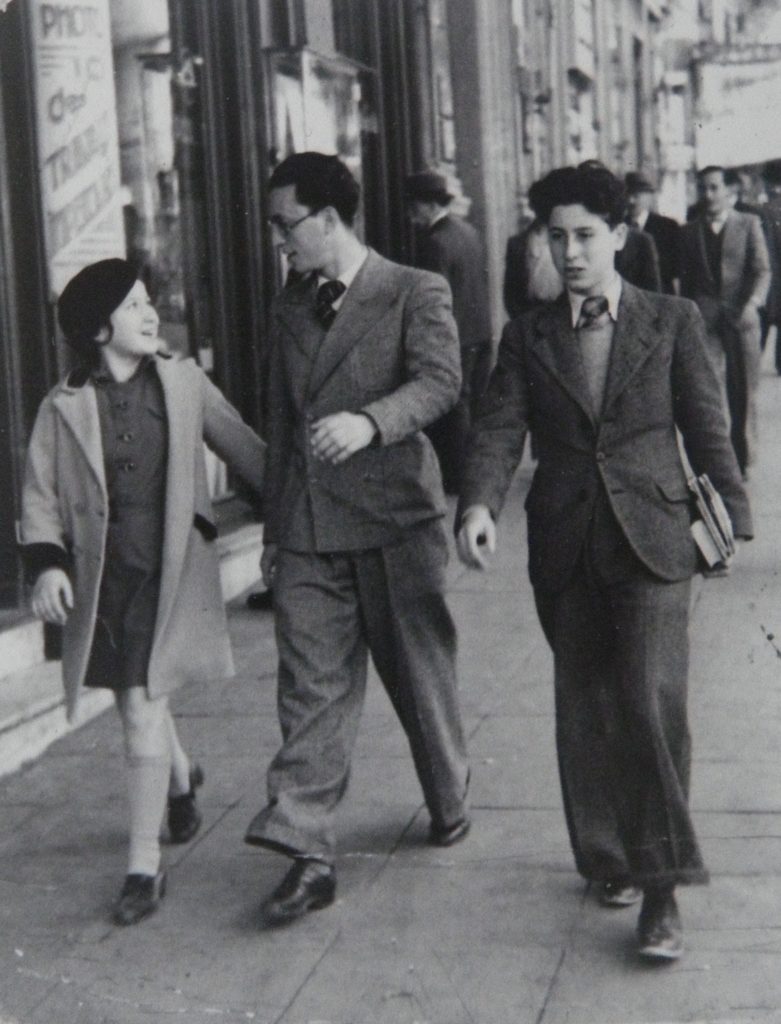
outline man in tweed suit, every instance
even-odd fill
[[[759,217],[733,209],[730,187],[722,167],[706,167],[699,174],[702,208],[697,218],[680,229],[680,270],[681,294],[696,301],[705,321],[709,351],[721,380],[725,404],[729,414],[731,439],[741,471],[746,476],[755,456],[756,440],[756,390],[758,386],[761,349],[761,326],[759,310],[764,305],[771,282],[771,272],[767,247]]]
[[[284,923],[330,903],[334,897],[335,810],[348,785],[350,759],[366,686],[368,651],[406,733],[431,820],[429,839],[437,845],[450,845],[467,835],[468,764],[456,693],[454,626],[443,597],[447,547],[442,520],[446,507],[436,456],[422,429],[456,403],[460,384],[458,341],[448,284],[439,275],[391,263],[363,245],[352,228],[359,201],[359,185],[339,158],[310,152],[291,155],[276,168],[270,180],[271,222],[284,255],[301,278],[276,297],[271,317],[264,579],[273,584],[279,658],[278,703],[283,742],[268,771],[268,802],[249,826],[246,841],[287,854],[294,863],[263,909],[268,923]]]
[[[459,509],[458,551],[467,565],[481,568],[495,547],[497,518],[530,428],[539,461],[527,499],[529,568],[540,621],[554,653],[557,745],[565,811],[578,871],[597,884],[603,904],[624,907],[644,895],[638,930],[641,954],[670,961],[682,952],[681,926],[674,895],[674,886],[708,879],[687,806],[690,750],[686,705],[690,581],[697,564],[691,533],[686,476],[678,449],[678,429],[695,472],[707,473],[724,498],[738,537],[752,534],[749,508],[723,418],[717,377],[706,355],[702,319],[692,302],[642,291],[624,282],[614,270],[614,257],[626,234],[624,186],[604,167],[553,170],[541,183],[537,212],[548,225],[552,256],[567,286],[563,297],[511,322],[504,331],[497,364],[474,426]]]

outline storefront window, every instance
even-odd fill
[[[203,162],[199,136],[200,118],[195,56],[173,51],[168,0],[91,0],[90,5],[64,2],[57,5],[31,0],[29,7],[33,33],[40,184],[44,207],[46,252],[50,287],[55,298],[70,277],[84,265],[104,257],[123,256],[136,265],[161,317],[160,336],[172,351],[195,357],[208,372],[214,367],[212,317]],[[215,464],[213,490],[217,495],[225,490],[224,474]],[[62,346],[59,359],[64,370],[69,355]]]
[[[346,59],[324,57],[305,49],[291,52],[268,52],[268,75],[273,108],[270,147],[272,164],[276,164],[293,152],[312,150],[339,155],[359,182],[363,182],[361,131],[362,88],[358,69]],[[359,238],[364,236],[363,211],[359,210],[355,225]],[[279,267],[280,281],[284,279],[286,269],[283,262]]]

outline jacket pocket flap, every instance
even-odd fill
[[[211,520],[199,513],[195,513],[193,523],[194,526],[207,542],[213,542],[218,536],[218,530],[216,526]]]
[[[656,480],[656,486],[664,498],[671,503],[684,502],[689,502],[692,497],[691,492],[685,480],[665,481],[660,481]]]

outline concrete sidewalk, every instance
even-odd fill
[[[174,702],[184,737],[206,769],[204,829],[188,847],[168,849],[169,894],[158,914],[136,928],[116,929],[108,917],[125,869],[123,764],[118,724],[108,712],[55,745],[32,766],[0,781],[0,1023],[8,1024],[152,1024],[171,1020],[309,1024],[594,1024],[781,1021],[781,473],[781,379],[767,372],[761,390],[762,461],[752,482],[757,534],[730,577],[697,586],[692,631],[691,713],[695,754],[692,801],[713,883],[680,892],[688,954],[676,965],[660,968],[639,964],[634,951],[635,910],[602,910],[574,871],[562,814],[555,758],[550,655],[538,628],[527,578],[522,501],[530,470],[523,467],[501,527],[501,550],[492,573],[483,576],[452,567],[451,604],[460,628],[462,697],[473,757],[474,830],[464,843],[446,852],[426,846],[427,818],[403,736],[378,683],[371,687],[341,818],[338,903],[282,931],[262,931],[257,909],[286,867],[284,859],[243,845],[244,828],[264,799],[264,770],[278,743],[274,686],[275,656],[271,616],[235,605],[230,616],[240,676],[233,682],[189,689]]]

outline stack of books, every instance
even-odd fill
[[[691,527],[693,538],[708,569],[726,568],[735,551],[735,544],[732,524],[723,502],[707,475],[705,474],[698,477],[693,475],[687,480],[694,497],[694,517]]]

